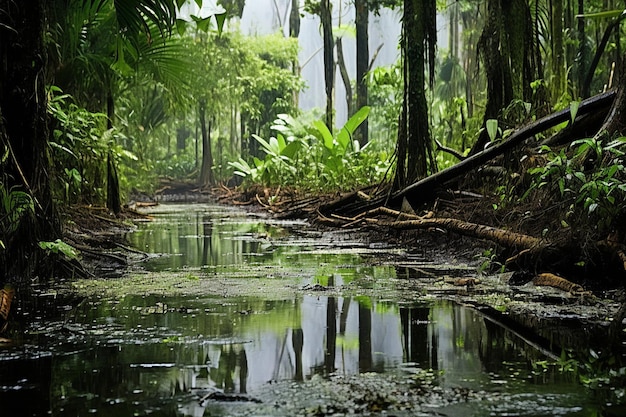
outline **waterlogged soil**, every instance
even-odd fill
[[[0,400],[11,399],[26,415],[177,416],[431,416],[440,415],[487,416],[609,416],[626,415],[624,351],[616,352],[601,365],[608,326],[619,306],[612,294],[573,295],[553,288],[509,285],[510,274],[483,274],[484,252],[476,246],[459,246],[459,238],[440,236],[434,241],[419,235],[398,246],[396,238],[373,238],[370,232],[319,231],[302,221],[285,221],[231,207],[193,204],[164,205],[144,210],[151,220],[137,223],[137,230],[126,237],[134,264],[123,277],[65,280],[37,292],[38,308],[20,341],[0,349]]]

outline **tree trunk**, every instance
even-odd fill
[[[300,31],[300,25],[301,21],[299,11],[299,0],[292,0],[291,9],[289,19],[289,36],[293,38],[298,39]],[[292,64],[292,68],[293,74],[299,77],[301,73],[301,69],[297,57]],[[294,101],[294,106],[298,109],[299,101],[299,91],[293,91]]]
[[[0,250],[0,277],[15,276],[25,283],[36,272],[46,276],[51,271],[42,271],[43,265],[39,265],[41,251],[36,244],[40,241],[51,241],[61,236],[60,222],[53,202],[51,186],[51,166],[47,143],[49,135],[47,117],[45,85],[46,81],[45,70],[47,59],[44,43],[45,23],[45,2],[38,0],[0,0],[0,79],[0,125],[3,145],[9,148],[9,159],[1,165],[0,181],[7,190],[16,189],[29,193],[34,200],[35,216],[23,218],[14,235],[20,238],[12,240],[13,244],[5,250]]]
[[[432,151],[432,141],[429,128],[428,105],[425,92],[426,76],[426,61],[428,60],[431,86],[434,73],[434,50],[436,41],[435,2],[427,1],[405,0],[404,5],[403,32],[402,46],[404,54],[404,105],[402,123],[406,123],[406,137],[401,126],[399,130],[397,150],[398,164],[396,168],[396,177],[394,184],[398,187],[402,187],[428,175],[429,168],[434,171],[436,167]],[[401,173],[400,168],[407,170]]]
[[[337,53],[337,61],[344,86],[346,94],[347,114],[349,119],[354,113],[353,102],[353,93],[351,83],[347,69],[343,52],[343,47],[342,38],[338,38],[336,43]]]
[[[581,17],[577,19],[577,33],[579,42],[577,60],[577,85],[579,94],[584,98],[582,89],[583,89],[585,79],[587,72],[589,56],[589,46],[586,38],[585,27],[585,19]],[[584,0],[578,0],[578,15],[584,15]]]
[[[367,74],[369,63],[369,41],[368,30],[369,12],[367,0],[355,0],[356,47],[356,110],[368,105],[368,91]],[[369,142],[368,122],[367,118],[358,128],[354,135],[362,147]]]
[[[329,130],[332,132],[334,127],[333,122],[333,113],[334,109],[333,102],[334,76],[334,71],[335,67],[334,60],[334,43],[332,29],[332,24],[331,5],[330,0],[322,0],[320,4],[320,15],[323,33],[324,72],[326,100],[326,108],[325,121]]]
[[[117,215],[121,212],[121,199],[119,182],[118,178],[117,169],[115,165],[115,161],[110,152],[107,157],[107,202],[106,200],[107,208]],[[115,116],[115,104],[113,94],[109,88],[106,98],[107,122],[107,128],[112,129]]]
[[[501,0],[488,0],[488,17],[480,39],[478,49],[481,53],[482,59],[484,63],[487,76],[487,101],[483,121],[483,127],[488,119],[497,119],[501,110],[513,97],[513,92],[510,77],[506,75],[507,68],[504,64],[502,39],[503,19],[502,13]],[[470,155],[481,152],[490,140],[486,129],[483,129],[477,141],[472,148]]]
[[[211,126],[210,122],[207,127],[206,114],[206,100],[201,98],[199,105],[199,113],[202,142],[202,160],[200,178],[199,182],[201,187],[210,187],[214,182],[212,167],[213,167],[213,159],[212,154],[210,132]]]
[[[471,170],[479,167],[488,161],[510,150],[532,136],[558,124],[568,120],[571,116],[568,108],[538,120],[531,124],[526,126],[512,134],[507,140],[490,147],[479,153],[472,155],[461,162],[455,165],[412,184],[392,195],[391,202],[395,205],[399,205],[403,197],[407,198],[411,204],[416,205],[429,200],[448,182],[462,175],[466,174]],[[599,111],[609,105],[614,100],[615,92],[608,92],[583,101],[578,110],[579,116],[595,111]],[[626,96],[621,99],[626,101]],[[614,103],[613,108],[617,107]]]
[[[554,77],[554,83],[555,87],[553,87],[554,94],[553,101],[555,101],[564,93],[566,88],[564,47],[563,28],[563,0],[552,0],[552,11],[551,15],[552,21],[552,66]]]
[[[515,99],[523,100],[528,102],[532,100],[531,82],[537,79],[541,63],[535,62],[533,44],[532,27],[528,2],[524,0],[488,0],[488,19],[479,42],[479,48],[482,52],[482,57],[485,64],[487,76],[487,102],[483,119],[483,127],[489,119],[501,119],[501,112]],[[490,140],[487,129],[483,129],[480,134],[470,153],[472,155],[483,150]]]
[[[108,153],[107,160],[107,208],[117,215],[121,212],[121,203],[119,183],[116,166],[111,152]]]
[[[618,71],[619,77],[617,95],[598,134],[607,134],[611,137],[619,135],[620,136],[626,135],[626,72],[623,68]],[[621,61],[626,62],[626,55]]]

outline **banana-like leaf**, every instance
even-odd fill
[[[321,136],[320,138],[323,142],[325,147],[330,150],[332,150],[334,146],[334,139],[332,134],[324,122],[320,120],[313,121],[313,125]]]
[[[294,159],[295,156],[301,148],[303,143],[299,141],[295,141],[290,143],[281,151],[281,155],[282,155],[290,159]]]
[[[337,141],[341,147],[345,150],[350,142],[354,133],[359,126],[366,120],[369,114],[370,110],[370,106],[364,106],[352,116],[345,124],[337,136]]]

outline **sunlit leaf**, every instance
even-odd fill
[[[321,135],[321,140],[323,141],[324,145],[327,149],[332,150],[334,146],[333,143],[333,136],[324,122],[320,120],[313,121],[313,125]]]
[[[593,13],[578,14],[576,17],[577,19],[584,18],[596,19],[605,18],[612,18],[620,16],[625,13],[626,13],[626,10],[608,10],[610,11],[605,11]]]
[[[572,124],[573,124],[576,118],[580,104],[580,101],[572,101],[570,104],[570,119]]]
[[[485,124],[486,125],[486,129],[489,137],[492,142],[496,139],[498,130],[498,121],[495,119],[488,119]]]

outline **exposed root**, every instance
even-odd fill
[[[582,294],[586,292],[583,287],[568,280],[551,273],[543,273],[537,275],[532,281],[535,285],[540,286],[548,286],[559,289],[574,294]]]

